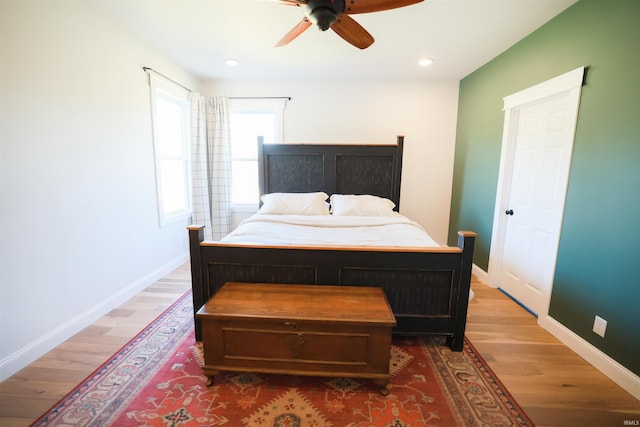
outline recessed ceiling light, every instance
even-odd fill
[[[430,58],[420,59],[419,64],[421,66],[427,66],[433,63],[433,59]]]
[[[240,62],[239,61],[239,60],[232,58],[230,58],[225,61],[225,63],[226,65],[232,67],[238,66]]]

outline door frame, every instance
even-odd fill
[[[518,130],[519,110],[525,106],[567,93],[570,102],[574,104],[576,113],[573,122],[571,138],[571,153],[574,145],[579,103],[585,72],[585,67],[581,67],[503,98],[505,114],[498,181],[488,268],[488,283],[494,287],[499,287],[503,259],[504,243],[507,225],[507,218],[504,212],[508,207],[516,148]],[[550,275],[549,291],[542,312],[538,313],[539,318],[547,315],[549,306],[555,270],[555,260]],[[556,261],[562,223],[560,220],[556,235],[558,242],[552,255]],[[569,173],[566,173],[567,181],[564,185],[564,195],[561,209],[564,216],[564,204],[568,185]],[[571,154],[566,168],[571,167]]]

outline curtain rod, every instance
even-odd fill
[[[248,96],[250,97],[229,97],[229,99],[281,99],[292,100],[292,98],[287,96],[275,96],[271,97],[267,96],[259,97],[252,97]]]
[[[149,67],[143,66],[142,69],[146,72],[150,71],[181,87],[189,92],[192,92],[192,90],[185,86],[168,77],[157,71]],[[278,97],[231,97],[228,99],[285,99],[290,101],[293,98],[285,96],[280,96]]]
[[[189,88],[164,75],[161,73],[149,67],[143,66],[142,68],[144,72],[150,71],[177,85],[186,90],[189,92],[193,92]]]

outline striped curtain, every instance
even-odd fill
[[[219,240],[231,231],[231,156],[228,99],[223,97],[206,97],[196,93],[191,94],[191,155],[193,206],[192,220],[194,224],[205,225],[205,240]]]

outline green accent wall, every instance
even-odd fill
[[[493,60],[463,79],[460,88],[452,205],[448,243],[455,244],[457,230],[464,229],[479,232],[474,262],[487,272],[504,120],[503,97],[583,66],[588,68],[582,93],[563,224],[549,315],[634,373],[640,376],[640,223],[640,0],[581,0]],[[605,339],[591,332],[596,313],[608,321]]]

